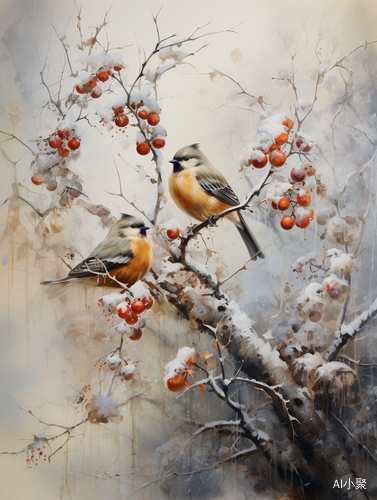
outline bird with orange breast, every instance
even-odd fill
[[[108,277],[107,284],[111,284],[111,278],[108,278],[109,275],[125,285],[131,286],[144,277],[151,267],[153,255],[151,244],[146,236],[146,232],[149,228],[145,226],[142,220],[130,215],[122,214],[121,219],[114,224],[110,229],[105,239],[100,242],[90,255],[71,270],[66,277],[42,282],[43,285],[52,285],[71,282],[84,279],[86,281],[90,279],[94,282],[95,279],[99,284],[104,284]]]
[[[202,222],[208,219],[211,215],[220,213],[240,203],[236,195],[222,174],[212,165],[208,159],[199,149],[199,144],[194,144],[181,148],[170,162],[173,166],[173,171],[169,178],[169,190],[172,198],[179,208],[190,216]],[[246,246],[252,260],[265,257],[251,231],[246,224],[242,214],[237,210],[225,216],[234,223]]]

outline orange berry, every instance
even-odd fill
[[[178,392],[182,391],[184,387],[185,381],[184,377],[182,373],[179,374],[167,380],[167,386],[170,391],[174,392]]]
[[[278,208],[282,211],[284,211],[288,209],[290,205],[290,200],[286,197],[282,197],[281,199],[280,197],[278,204]]]
[[[282,216],[281,222],[280,224],[283,229],[288,230],[292,229],[294,225],[294,219],[290,216],[284,216],[283,218]]]
[[[42,181],[38,181],[35,177],[36,176],[32,176],[31,178],[31,182],[35,185],[37,185],[37,186],[42,184]]]
[[[140,300],[135,300],[131,305],[131,310],[138,315],[144,312],[145,308],[145,304]]]
[[[124,68],[120,66],[114,66],[114,71],[118,72],[122,70]]]
[[[286,160],[286,156],[284,152],[278,149],[275,150],[269,153],[269,157],[270,163],[273,166],[278,168],[281,167],[285,164]]]
[[[86,85],[92,89],[94,89],[96,87],[97,83],[97,78],[95,78],[91,80],[90,81],[85,83],[85,85]]]
[[[271,145],[269,149],[269,152],[271,152],[277,149],[278,147],[279,146],[275,143]]]
[[[288,140],[288,135],[286,133],[282,133],[276,138],[275,139],[276,143],[280,146],[284,145]]]
[[[187,366],[191,366],[196,364],[196,360],[195,356],[191,356],[187,361],[187,363],[186,361]]]
[[[178,228],[176,229],[171,229],[167,230],[167,233],[166,233],[169,239],[174,240],[178,238],[180,234],[180,232]]]
[[[124,127],[128,125],[129,121],[129,119],[127,115],[123,114],[119,114],[115,119],[115,124],[119,127]]]
[[[146,120],[147,119],[149,115],[148,111],[144,110],[140,110],[138,113],[138,117],[143,120]]]
[[[81,143],[80,142],[77,138],[73,138],[69,140],[67,146],[72,150],[77,150],[80,146]]]
[[[286,118],[282,123],[282,125],[286,126],[287,128],[292,129],[294,124],[293,120],[292,120],[288,118]]]
[[[295,224],[296,226],[303,229],[304,228],[305,228],[309,225],[310,221],[309,217],[306,215],[299,215],[296,217]]]
[[[148,296],[150,297],[144,297],[142,300],[143,304],[144,302],[145,307],[147,310],[151,308],[153,305],[153,301],[152,297]]]
[[[301,206],[302,206],[306,207],[310,205],[311,201],[311,197],[310,193],[305,192],[303,195],[298,195],[297,198],[297,203]]]
[[[150,148],[148,144],[146,142],[142,142],[138,144],[137,145],[137,152],[141,155],[146,155],[150,152]]]
[[[305,179],[306,173],[305,169],[301,167],[297,166],[292,169],[290,174],[291,178],[294,182],[301,182]]]
[[[118,315],[121,319],[125,319],[126,317],[130,312],[131,311],[129,306],[128,305],[125,309],[119,308],[117,311]]]
[[[76,89],[76,90],[79,94],[83,94],[85,93],[83,89],[79,86],[77,84]]]
[[[153,112],[151,113],[150,113],[147,120],[149,125],[154,126],[155,126],[159,123],[160,119],[160,118],[158,114],[154,112]]]
[[[256,168],[261,168],[265,167],[268,161],[268,158],[266,154],[264,154],[264,157],[260,160],[250,159],[250,164],[254,166]]]
[[[157,149],[160,149],[164,147],[165,145],[165,140],[160,138],[155,138],[152,143],[153,147]]]
[[[56,136],[52,136],[49,140],[49,144],[53,149],[57,149],[61,147],[62,145],[62,141],[60,137]]]
[[[97,76],[98,80],[102,82],[106,82],[109,79],[110,75],[110,71],[102,71],[104,72],[100,72]]]
[[[64,158],[68,156],[70,152],[68,149],[62,147],[58,149],[58,154],[62,157]]]
[[[97,86],[93,91],[92,93],[91,91],[91,97],[95,99],[99,98],[100,96],[101,98],[102,92],[101,88]]]

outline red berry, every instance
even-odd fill
[[[70,135],[70,133],[67,129],[64,133],[65,138],[68,138]]]
[[[279,199],[278,206],[279,210],[284,211],[288,209],[290,205],[290,201],[287,197],[283,197]]]
[[[77,84],[76,89],[76,90],[79,94],[83,94],[85,93],[83,89],[79,86]]]
[[[97,76],[97,79],[102,82],[106,82],[109,78],[110,74],[110,71],[102,71],[104,72],[100,72]]]
[[[132,311],[128,305],[125,309],[119,308],[117,311],[118,315],[121,319],[125,319],[127,315]]]
[[[31,182],[35,185],[37,185],[37,186],[42,184],[42,181],[38,181],[35,177],[36,176],[32,176],[31,178]]]
[[[151,113],[150,113],[147,120],[149,125],[154,126],[155,126],[159,123],[160,119],[160,118],[158,114],[154,112],[153,112]]]
[[[62,139],[64,139],[64,132],[60,130],[57,130],[57,135]]]
[[[180,234],[180,232],[178,228],[174,229],[170,229],[166,231],[168,232],[166,233],[169,239],[174,240],[178,238]]]
[[[184,377],[182,373],[179,374],[167,380],[167,386],[170,391],[174,392],[178,392],[182,391],[184,387],[185,381]]]
[[[282,216],[281,222],[280,224],[283,229],[288,230],[292,229],[294,225],[294,219],[290,216],[284,216],[283,218]]]
[[[152,143],[153,147],[157,149],[160,149],[164,147],[165,145],[165,140],[160,138],[155,138]]]
[[[62,140],[57,136],[52,136],[49,140],[49,144],[52,148],[56,149],[60,148],[62,144]]]
[[[309,217],[306,215],[299,215],[296,217],[295,224],[296,226],[303,229],[304,228],[305,228],[309,225],[310,221]]]
[[[124,127],[128,125],[129,121],[129,119],[127,115],[123,114],[119,114],[115,119],[115,124],[119,127]]]
[[[62,157],[64,158],[68,156],[70,152],[68,149],[62,147],[58,149],[58,154]]]
[[[196,364],[196,360],[195,356],[191,356],[186,362],[187,366],[191,366]]]
[[[102,92],[101,88],[97,86],[93,91],[92,93],[91,91],[91,97],[95,99],[101,97],[102,93]]]
[[[118,72],[122,70],[124,68],[120,66],[114,66],[114,71]]]
[[[288,136],[287,134],[283,132],[276,138],[275,139],[276,143],[280,146],[284,145],[288,140]]]
[[[73,138],[68,141],[68,147],[72,150],[77,150],[80,146],[80,141],[77,139],[75,138]]]
[[[138,112],[138,117],[143,120],[146,120],[147,119],[149,115],[148,111],[144,110],[142,110]]]
[[[293,120],[292,120],[288,118],[286,118],[282,123],[282,125],[286,126],[287,128],[292,129],[294,124]]]
[[[297,196],[297,203],[301,206],[302,206],[306,207],[310,205],[311,201],[311,197],[310,193],[305,192],[304,194],[300,195]]]
[[[118,115],[123,113],[124,111],[124,107],[119,107],[117,108],[113,107],[112,109],[114,113],[115,116],[119,116]]]
[[[277,149],[278,147],[276,143],[275,143],[271,145],[269,149],[269,152],[271,152]]]
[[[141,155],[146,155],[150,152],[150,148],[148,144],[146,142],[142,142],[137,145],[137,152]]]
[[[286,160],[286,156],[284,152],[278,149],[275,150],[269,153],[269,158],[271,165],[278,168],[283,166],[285,164]]]
[[[138,319],[138,315],[136,314],[131,310],[130,310],[124,319],[127,324],[129,325],[133,325],[137,323]]]
[[[264,156],[261,160],[251,159],[250,160],[250,164],[254,166],[256,168],[261,168],[265,167],[268,161],[268,158],[266,154],[264,154]]]
[[[290,174],[291,178],[294,182],[301,182],[305,179],[306,173],[305,169],[297,166],[292,169]]]
[[[145,304],[140,300],[135,300],[131,305],[131,310],[138,315],[144,312],[145,308]]]
[[[145,307],[147,310],[151,308],[153,305],[153,301],[152,297],[148,296],[150,297],[144,297],[142,300],[143,304],[144,302]]]
[[[296,145],[298,149],[301,149],[303,143],[304,142],[300,139],[296,141]],[[304,152],[309,152],[312,146],[308,144],[309,145],[307,145],[301,150]]]
[[[94,89],[96,87],[97,83],[97,78],[95,78],[85,83],[85,85],[91,88],[92,89]]]
[[[271,206],[274,210],[278,210],[278,205],[273,201],[271,201]]]
[[[134,328],[133,331],[132,335],[128,338],[130,338],[130,340],[136,341],[140,339],[142,335],[142,330],[139,328]]]

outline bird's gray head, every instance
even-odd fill
[[[183,170],[197,167],[205,163],[209,163],[207,157],[201,152],[199,148],[199,144],[192,144],[182,148],[175,154],[173,159],[169,162],[173,164],[173,172],[177,173]]]
[[[128,214],[122,214],[120,220],[112,227],[117,231],[119,236],[124,237],[128,237],[132,235],[137,236],[137,235],[146,236],[146,231],[149,229],[142,220],[138,218]]]

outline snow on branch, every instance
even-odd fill
[[[376,316],[377,312],[377,298],[371,306],[360,315],[347,325],[341,325],[340,331],[336,332],[339,336],[333,343],[326,351],[326,358],[330,360],[334,359],[338,354],[344,345],[345,346],[350,339],[355,337],[367,324],[368,322]]]

